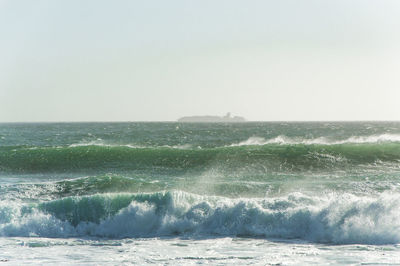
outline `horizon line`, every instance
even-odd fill
[[[65,121],[59,120],[60,121],[54,120],[49,121],[0,121],[0,124],[15,123],[15,124],[22,123],[185,123],[189,124],[194,123],[199,124],[203,124],[207,123],[216,124],[220,123],[225,124],[242,124],[246,123],[269,122],[287,122],[291,123],[300,122],[400,122],[400,120],[248,120],[240,122],[180,122],[176,120],[85,120],[71,121],[63,120]]]

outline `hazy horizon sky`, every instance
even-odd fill
[[[256,121],[309,120],[400,120],[400,0],[346,0],[324,1],[317,0],[243,1],[231,0],[173,1],[58,1],[0,0],[0,122],[28,121],[173,121],[182,116],[191,115],[223,115],[228,112]]]

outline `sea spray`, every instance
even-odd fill
[[[190,237],[208,236],[212,237],[231,236],[301,239],[314,242],[343,244],[344,243],[377,244],[400,243],[400,195],[383,194],[378,197],[357,197],[351,194],[337,195],[329,195],[325,197],[308,196],[300,193],[294,193],[284,197],[256,199],[232,199],[220,197],[207,197],[178,191],[144,194],[106,194],[81,197],[71,197],[39,204],[28,211],[19,211],[17,216],[2,221],[0,228],[0,235],[5,236],[78,237],[91,236],[116,238],[137,237],[181,236]]]
[[[270,265],[351,264],[400,264],[400,122],[252,122],[241,124],[216,123],[18,123],[0,124],[0,260],[16,264],[114,264],[228,264],[233,265],[256,264]]]

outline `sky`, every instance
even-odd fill
[[[400,120],[400,0],[281,0],[277,1],[261,0],[179,0],[114,1],[92,0],[0,0],[0,122],[75,121],[174,121],[184,115],[224,115],[227,111],[253,121],[377,120]]]

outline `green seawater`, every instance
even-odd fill
[[[48,181],[53,182],[54,186],[51,197],[111,192],[152,192],[173,189],[203,194],[233,197],[260,197],[293,191],[346,191],[360,193],[367,191],[373,193],[396,188],[399,176],[400,148],[400,122],[362,122],[264,123],[248,123],[80,123],[0,124],[0,174],[3,182],[31,182],[31,186],[41,187],[44,195]],[[29,189],[27,184],[17,189]]]
[[[296,238],[323,243],[400,243],[398,211],[400,207],[400,122],[264,122],[232,123],[127,123],[18,123],[0,124],[0,236],[65,237],[88,236],[115,238],[173,236],[236,236],[290,239]]]

